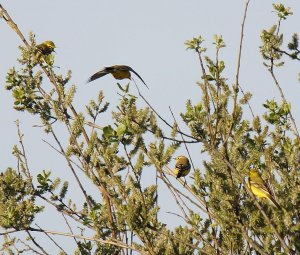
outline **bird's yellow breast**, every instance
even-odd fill
[[[189,174],[191,167],[191,166],[187,157],[183,156],[179,156],[177,157],[176,158],[176,162],[175,166],[174,173],[176,177],[177,178],[184,177]]]
[[[250,185],[250,188],[253,194],[260,198],[270,198],[270,194],[266,191],[260,188],[256,187],[252,185]]]
[[[115,79],[119,79],[120,80],[128,78],[129,80],[131,77],[131,75],[129,71],[127,70],[118,70],[111,72],[111,73]]]

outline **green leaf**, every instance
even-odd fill
[[[115,133],[115,131],[111,126],[110,124],[109,126],[105,126],[103,129],[103,136],[108,139],[113,136],[115,136],[116,131]]]
[[[119,137],[121,136],[125,133],[127,129],[126,125],[122,124],[120,124],[117,128],[116,132]]]
[[[208,80],[206,81],[211,81],[216,80],[210,75],[205,75],[207,76],[202,76],[202,78]]]
[[[126,88],[125,90],[121,85],[122,84],[117,83],[117,85],[121,91],[126,92]]]
[[[129,83],[128,83],[125,88],[125,93],[128,93],[129,91]]]
[[[220,61],[219,64],[218,69],[219,67],[219,73],[220,73],[224,70],[225,66],[225,65],[224,61]]]

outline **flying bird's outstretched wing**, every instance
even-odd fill
[[[144,84],[148,89],[149,89],[149,88],[145,82],[139,74],[130,67],[128,65],[129,70],[135,74]]]
[[[110,72],[107,71],[107,68],[105,68],[97,72],[90,77],[89,78],[87,81],[87,83],[88,83],[97,79],[106,75],[110,73]]]

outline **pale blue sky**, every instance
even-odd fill
[[[182,1],[178,0],[152,1],[131,0],[127,1],[111,1],[97,0],[83,1],[59,0],[45,1],[29,0],[25,1],[5,0],[0,2],[7,10],[27,38],[30,30],[34,33],[38,43],[47,40],[53,40],[57,46],[56,65],[61,67],[58,71],[64,74],[70,68],[74,74],[71,81],[77,88],[75,104],[78,109],[84,109],[84,105],[97,94],[101,87],[104,91],[106,100],[114,105],[118,102],[116,82],[111,76],[107,76],[90,84],[84,84],[88,77],[102,67],[117,64],[129,65],[139,73],[149,86],[150,90],[142,88],[143,94],[167,120],[172,120],[168,108],[170,105],[176,115],[185,111],[185,101],[190,98],[195,104],[202,97],[196,83],[201,77],[197,56],[190,51],[185,50],[185,41],[199,35],[205,38],[205,44],[211,57],[214,57],[211,43],[214,34],[222,34],[227,47],[220,53],[226,64],[225,73],[230,83],[234,83],[235,77],[241,22],[244,10],[245,1],[206,1],[194,0]],[[53,175],[69,178],[70,174],[63,160],[40,139],[52,140],[39,129],[33,129],[31,125],[40,124],[38,120],[26,113],[19,113],[12,109],[13,98],[4,88],[6,73],[10,67],[16,65],[16,59],[19,55],[18,45],[22,42],[4,21],[0,19],[0,36],[1,40],[0,55],[0,117],[1,125],[0,130],[1,138],[0,168],[2,170],[9,166],[15,166],[16,162],[11,153],[11,148],[18,141],[14,121],[20,118],[32,170],[38,172],[44,169],[53,169]],[[262,65],[262,59],[259,53],[260,33],[263,28],[268,28],[278,20],[272,9],[272,1],[264,1],[254,1],[250,3],[246,25],[240,79],[240,83],[244,90],[253,93],[251,104],[256,114],[264,113],[262,104],[266,99],[280,98],[269,74]],[[299,63],[289,61],[282,70],[276,71],[287,98],[293,105],[292,109],[298,124],[300,124],[300,111],[298,107],[300,88],[298,81]],[[282,30],[285,34],[285,46],[294,32],[299,32],[300,1],[284,1],[286,6],[291,6],[294,15],[282,24]],[[200,149],[192,148],[192,154],[198,166],[203,159],[199,155]],[[78,188],[75,184],[70,190],[75,192]],[[166,222],[171,223],[175,218],[167,218]],[[161,196],[161,200],[168,200],[168,196]],[[98,121],[108,122],[109,118]],[[126,84],[127,80],[120,83]]]

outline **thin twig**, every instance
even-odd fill
[[[48,254],[44,249],[44,248],[39,245],[35,240],[35,239],[28,230],[26,231],[30,239],[34,244],[34,245],[40,249],[44,254],[48,255]]]
[[[273,68],[268,68],[268,70],[270,73],[279,91],[283,102],[286,103],[287,103],[287,101],[284,94],[282,89],[274,73],[274,72]],[[292,123],[294,130],[295,133],[298,139],[299,140],[300,140],[300,136],[299,133],[295,120],[292,114],[291,109],[290,109],[289,113],[288,113],[292,122]]]
[[[159,119],[163,121],[166,125],[172,129],[174,127],[170,124],[163,118],[158,113],[146,99],[141,93],[136,83],[134,82],[135,85],[138,91],[139,96],[143,99],[143,100],[150,108],[157,116]],[[181,133],[181,134],[192,139],[196,139],[194,137],[182,132]]]
[[[236,77],[236,89],[237,87],[238,86],[244,96],[245,96],[245,94],[240,84],[239,83],[239,75],[241,62],[242,50],[244,34],[245,23],[247,15],[248,7],[250,0],[247,0],[245,7],[244,15],[242,24],[241,29],[241,33],[240,42],[238,58],[237,70]],[[253,118],[254,118],[254,114],[251,106],[249,102],[247,102],[249,108]],[[236,104],[237,92],[235,92],[235,96],[236,96],[235,100],[235,104]]]
[[[184,220],[187,225],[188,223],[188,221],[182,216],[176,213],[171,212],[167,211],[166,213],[174,215]]]
[[[273,47],[273,51],[274,50],[278,52],[286,55],[293,59],[299,60],[300,62],[300,58],[299,57],[289,53],[285,51],[278,48]],[[298,53],[299,55],[300,51],[297,51],[297,55]]]
[[[27,158],[26,153],[25,147],[23,141],[23,134],[21,132],[20,127],[20,123],[18,120],[16,121],[15,122],[17,126],[19,141],[20,144],[22,148],[22,155],[24,159],[25,167],[25,173],[30,179],[32,183],[32,177],[30,173],[28,162]]]
[[[23,253],[27,251],[31,253],[32,255],[32,253],[40,255],[45,255],[45,253],[41,253],[41,252],[35,249],[31,246],[23,241],[24,240],[18,239],[17,238],[17,242],[19,242],[23,244],[26,248],[24,249],[19,249],[16,247],[17,246],[13,244],[13,246],[16,250],[18,255]]]
[[[205,205],[207,205],[206,201],[203,200],[196,195],[193,190],[190,186],[186,184],[184,186],[184,181],[179,178],[176,180],[181,183],[183,185],[184,189],[188,190],[190,194],[192,194],[199,203],[205,208],[208,207]],[[213,212],[209,211],[211,210],[206,211],[208,210],[201,208],[198,204],[198,206],[203,212],[208,214],[215,219],[216,219],[216,217]],[[172,171],[169,167],[165,166],[165,170],[166,169],[168,174],[173,176],[174,177],[175,177]],[[175,191],[177,189],[175,188],[174,188],[170,183],[170,187],[171,185]]]
[[[185,218],[190,220],[183,207],[180,203],[179,201],[180,195],[177,194],[179,193],[175,193],[175,192],[172,185],[171,184],[167,177],[163,178],[164,177],[160,176],[161,180],[165,183],[167,187],[170,191],[175,200],[176,203],[181,211],[184,215]],[[160,175],[163,175],[163,172],[161,172],[162,174]],[[180,198],[181,202],[183,201]]]
[[[71,234],[74,234],[72,229],[67,219],[63,213],[62,215],[69,229]],[[74,240],[77,245],[79,244],[76,238],[77,237],[73,237]]]
[[[194,140],[181,140],[174,138],[168,137],[161,134],[160,137],[165,140],[170,140],[174,142],[183,143],[183,142],[186,143],[199,143],[199,141],[194,138],[192,139]],[[141,123],[140,123],[134,119],[130,119],[130,121],[131,121],[138,125],[141,125]],[[154,134],[156,133],[152,130],[146,127],[144,127],[146,130],[153,134]],[[120,110],[122,109],[119,109],[122,114],[125,115],[127,115],[122,111]]]
[[[37,196],[49,204],[56,208],[59,212],[63,213],[68,216],[72,218],[75,221],[81,224],[82,224],[82,219],[83,217],[77,212],[68,207],[67,205],[60,200],[60,205],[55,204],[55,203],[43,196],[39,194],[37,194]],[[85,226],[89,228],[94,230],[90,224],[88,223],[86,223]],[[60,207],[62,206],[68,208],[68,210]],[[76,217],[73,216],[75,215]],[[76,218],[77,217],[79,218]]]
[[[247,15],[248,7],[250,0],[247,0],[246,2],[243,19],[241,27],[240,41],[239,46],[239,50],[237,64],[236,78],[235,85],[233,88],[234,92],[234,102],[232,115],[233,117],[231,125],[227,136],[225,141],[226,143],[231,134],[234,125],[234,121],[237,107],[238,87],[239,88],[244,96],[245,96],[245,94],[242,88],[239,83],[239,79],[240,69],[241,64],[242,50],[244,35],[244,29]],[[254,114],[251,106],[249,102],[248,101],[248,105],[253,118],[254,118]]]
[[[66,160],[68,165],[72,172],[80,188],[83,193],[87,203],[88,203],[89,207],[92,208],[92,204],[89,197],[80,180],[74,168],[73,167],[69,158],[66,154],[60,142],[57,137],[52,128],[50,132],[54,138],[56,142],[60,148],[61,153],[63,154]]]
[[[201,51],[198,49],[197,51],[200,64],[202,72],[202,77],[204,77],[204,88],[205,98],[204,103],[206,110],[207,114],[206,114],[208,126],[208,129],[211,136],[213,139],[214,135],[212,129],[211,115],[210,112],[210,106],[209,102],[210,102],[208,93],[209,89],[209,83],[207,79],[206,71],[204,65],[201,54]]]
[[[43,139],[41,140],[48,145],[54,150],[61,155],[64,156],[64,154],[60,151],[47,141]],[[79,169],[84,172],[84,169],[78,164],[71,159],[69,159],[72,164],[73,164]]]
[[[57,235],[69,237],[74,237],[80,239],[88,240],[98,242],[104,244],[108,244],[116,246],[121,248],[125,248],[134,250],[142,254],[146,255],[146,253],[132,246],[126,244],[120,241],[116,240],[110,240],[106,239],[106,240],[90,237],[79,235],[74,234],[65,232],[63,232],[48,230],[32,228],[30,228],[29,231],[46,233],[54,235]]]
[[[184,138],[181,131],[177,121],[176,120],[175,116],[170,106],[169,105],[169,109],[172,115],[174,121],[177,127],[177,132],[181,135],[185,148],[187,152],[192,165],[194,171],[195,171],[195,167],[193,161],[191,157],[191,155],[187,146]]]
[[[47,237],[57,246],[60,250],[66,254],[68,253],[53,239],[49,234],[44,232]],[[42,228],[37,224],[35,224],[38,228],[42,230]],[[62,215],[65,217],[63,213]]]

